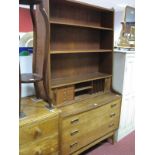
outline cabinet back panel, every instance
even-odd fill
[[[113,53],[100,53],[100,58],[99,62],[100,60],[99,65],[99,72],[103,73],[112,74],[112,65],[113,61],[112,63],[113,59]]]
[[[56,25],[52,25],[51,28],[51,49],[54,50],[81,50],[96,49],[100,49],[100,31],[98,30],[86,29],[75,27],[68,26]]]
[[[93,10],[84,6],[79,6],[78,4],[74,3],[75,4],[68,2],[64,2],[56,0],[52,0],[51,3],[51,5],[50,18],[56,20],[73,23],[92,25],[97,26],[101,26],[101,13],[98,11]]]
[[[51,67],[51,77],[54,78],[62,78],[70,76],[74,76],[79,75],[93,73],[98,72],[99,68],[98,66],[99,64],[99,54],[97,53],[84,53],[82,54],[70,54],[52,55]]]

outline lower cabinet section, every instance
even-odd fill
[[[107,94],[98,95],[88,99],[79,102],[59,108],[59,110],[55,108],[51,111],[45,108],[44,104],[40,103],[35,104],[31,102],[29,105],[25,104],[25,110],[24,112],[28,115],[20,120],[19,132],[20,148],[19,154],[22,155],[77,155],[81,153],[99,142],[103,140],[114,136],[115,132],[119,125],[120,114],[121,102],[121,98],[119,95],[107,93]]]
[[[24,144],[20,149],[20,155],[58,155],[58,147],[57,138],[53,139],[53,137],[51,138],[49,137],[45,139],[38,142],[30,143],[24,146]]]
[[[62,118],[61,123],[61,130],[60,128],[61,134],[61,155],[66,155],[73,154],[77,151],[93,142],[111,132],[115,131],[118,127],[119,123],[120,111],[120,100],[117,100],[102,106],[93,109],[67,118]]]

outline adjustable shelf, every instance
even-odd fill
[[[52,90],[54,88],[62,87],[65,86],[79,83],[84,82],[95,80],[100,79],[102,79],[113,76],[105,73],[101,73],[97,72],[98,73],[85,74],[77,76],[73,76],[62,78],[51,79],[51,86]]]
[[[75,92],[80,92],[80,91],[92,89],[92,86],[86,86],[84,87],[75,89]]]
[[[88,50],[52,50],[51,49],[50,54],[59,54],[72,53],[94,53],[101,52],[99,53],[108,52],[112,52],[112,49],[92,49]]]
[[[70,21],[66,22],[66,20],[62,20],[61,18],[61,20],[57,19],[51,19],[50,22],[52,24],[56,24],[70,26],[78,27],[85,28],[89,28],[102,30],[106,30],[113,31],[113,28],[111,28],[100,26],[90,25],[84,24],[76,23],[72,21]]]

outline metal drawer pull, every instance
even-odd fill
[[[112,108],[116,106],[118,104],[116,103],[114,104],[112,104],[111,107]]]
[[[72,144],[71,143],[70,148],[76,147],[78,144],[78,142],[76,142]]]
[[[35,151],[35,155],[42,155],[42,152],[40,148],[37,148]]]
[[[42,132],[40,128],[36,127],[34,131],[34,138],[38,138],[36,137],[41,136]]]
[[[79,122],[79,121],[78,117],[77,119],[71,120],[71,124],[75,124]]]
[[[76,130],[74,131],[73,131],[69,134],[72,136],[80,132],[78,131],[80,130]]]
[[[110,116],[110,117],[114,117],[116,114],[115,113],[111,113]]]
[[[114,125],[114,123],[111,123],[109,126],[109,128],[113,127]]]

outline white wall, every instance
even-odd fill
[[[32,73],[32,54],[28,56],[20,56],[20,65],[21,73]],[[33,84],[22,84],[21,91],[21,96],[24,97],[34,95],[34,88]]]

